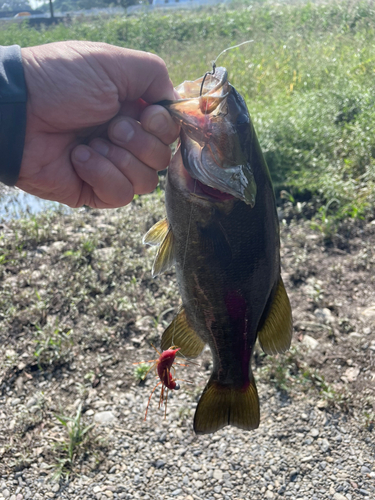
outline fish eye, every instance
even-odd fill
[[[176,384],[174,388],[174,390],[179,390],[180,389],[180,385],[178,384]]]

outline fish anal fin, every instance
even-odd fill
[[[169,223],[166,217],[152,226],[149,230],[144,236],[142,240],[143,244],[147,244],[151,246],[159,246],[164,240],[168,232],[169,228]]]
[[[293,330],[292,315],[290,303],[281,276],[280,278],[267,317],[258,335],[259,342],[263,350],[266,354],[271,354],[283,353],[289,349],[291,342]]]
[[[259,406],[259,401],[256,387],[253,377],[245,387],[241,388],[226,386],[214,381],[210,380],[203,392],[197,407],[194,419],[194,430],[196,434],[206,434],[215,432],[227,425],[231,425],[246,430],[252,430],[258,428],[260,419]]]
[[[183,307],[178,315],[174,318],[172,322],[162,335],[161,346],[162,350],[166,350],[172,345],[180,348],[179,354],[189,358],[194,358],[198,356],[203,349],[205,344],[190,326],[187,320],[185,310]]]
[[[153,278],[164,272],[168,270],[174,263],[175,258],[174,239],[173,233],[170,226],[164,239],[160,245],[155,258],[152,270]]]

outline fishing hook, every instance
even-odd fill
[[[208,75],[214,76],[216,68],[216,64],[215,60],[212,64],[212,72],[206,72],[203,78],[200,90],[200,96],[202,96],[202,93],[205,80]]]

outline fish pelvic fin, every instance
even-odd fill
[[[175,259],[174,246],[174,238],[172,230],[166,217],[157,223],[147,232],[143,238],[143,243],[153,246],[159,246],[152,268],[152,276],[155,277],[166,271],[173,266]]]
[[[196,358],[204,348],[205,344],[190,326],[187,319],[185,310],[183,307],[178,314],[173,320],[172,322],[164,332],[162,336],[161,345],[162,350],[167,350],[171,344],[180,348],[179,354],[189,358]]]
[[[204,434],[213,433],[227,425],[231,425],[246,430],[252,430],[258,428],[260,419],[259,404],[258,394],[253,377],[245,387],[241,388],[226,386],[212,380],[212,376],[203,392],[197,407],[194,419],[194,430],[196,434]]]
[[[161,245],[166,236],[168,232],[170,227],[167,218],[164,218],[152,226],[144,236],[142,240],[143,244],[147,244],[151,246],[157,246]]]
[[[267,317],[258,335],[259,342],[264,352],[271,355],[284,352],[289,349],[291,342],[293,330],[292,315],[290,303],[281,277],[280,277],[274,297]]]

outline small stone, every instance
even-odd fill
[[[319,344],[319,342],[317,340],[310,336],[306,334],[303,336],[302,343],[302,344],[306,346],[309,349],[314,350]]]
[[[102,411],[104,412],[99,412],[95,414],[94,419],[94,421],[102,425],[104,425],[110,423],[114,421],[116,417],[115,416],[112,411]]]
[[[223,476],[223,474],[221,470],[219,469],[215,469],[217,470],[214,470],[213,474],[213,478],[217,480],[222,480]]]
[[[19,398],[14,398],[13,400],[12,398],[11,405],[14,406],[15,406],[21,403],[21,399]]]
[[[155,461],[153,465],[154,465],[155,468],[160,469],[164,467],[166,463],[166,462],[160,459],[159,459]]]
[[[2,493],[3,497],[5,498],[9,498],[10,496],[10,492],[7,488],[3,490]]]
[[[268,490],[267,490],[264,497],[266,499],[273,499],[274,497],[274,493],[272,491]]]
[[[23,500],[24,498],[25,497],[21,494],[17,494],[16,499],[17,500]]]
[[[360,372],[360,368],[356,367],[351,367],[346,370],[341,378],[344,382],[353,382],[357,379]]]
[[[183,490],[179,488],[180,489],[176,489],[172,492],[172,496],[176,496],[182,493]]]
[[[371,473],[371,471],[368,467],[364,466],[362,466],[361,469],[361,473],[364,474]]]
[[[375,321],[375,305],[373,305],[363,310],[361,313],[364,321]]]
[[[310,435],[314,438],[317,438],[319,435],[319,430],[315,428],[310,431]]]
[[[369,496],[370,493],[366,490],[361,488],[360,490],[359,488],[359,493],[360,493],[364,496]]]
[[[93,491],[95,494],[101,492],[101,487],[96,485],[95,487],[94,485]]]
[[[333,500],[347,500],[347,498],[343,495],[339,493],[335,493],[333,498],[335,499]]]
[[[56,493],[57,492],[59,491],[60,487],[61,486],[57,483],[53,485],[51,489],[51,491]]]
[[[330,447],[329,441],[326,439],[322,439],[319,444],[322,451],[324,453],[329,451]]]
[[[105,490],[107,491],[104,491],[104,495],[108,496],[106,497],[108,498],[112,498],[114,494],[113,493],[113,492],[109,490]]]
[[[321,308],[314,310],[314,314],[318,321],[325,323],[330,323],[334,322],[334,316],[333,316],[331,311],[327,308],[325,308],[319,309]]]
[[[298,471],[296,470],[292,470],[290,474],[290,481],[292,482],[296,480],[298,473]]]
[[[326,400],[319,400],[316,405],[319,410],[323,410],[323,409],[327,408],[328,404]]]

